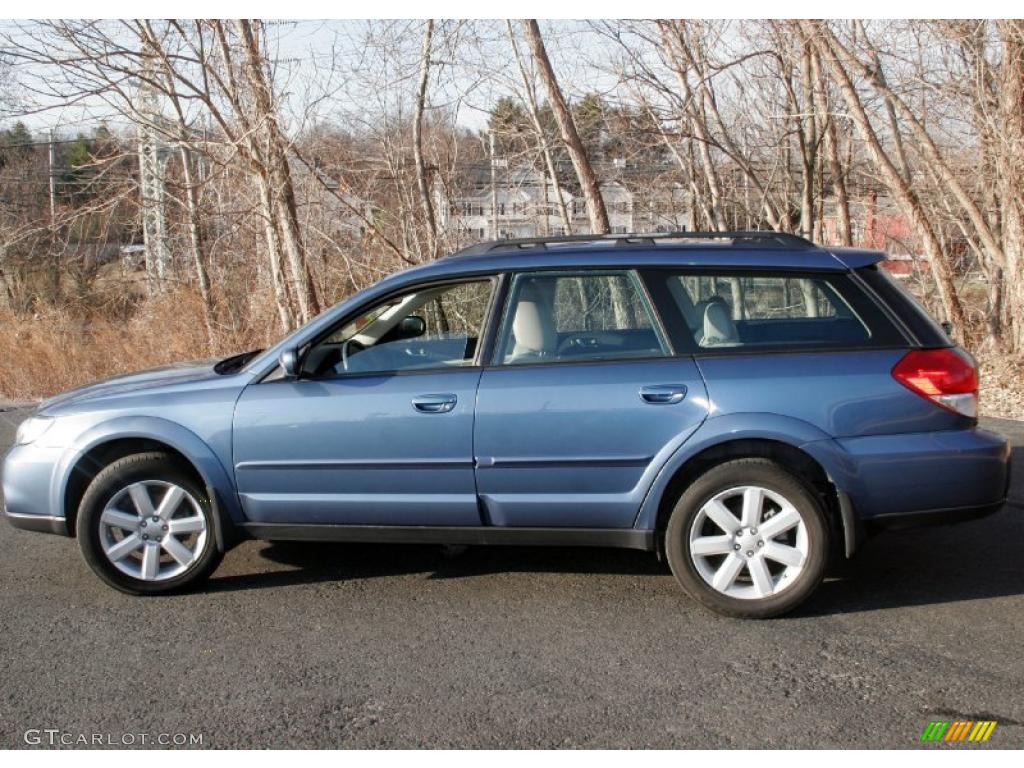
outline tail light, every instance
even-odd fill
[[[905,355],[891,371],[894,379],[915,393],[950,411],[975,419],[978,413],[978,375],[973,359],[963,351],[955,348],[942,348],[927,350],[914,350]]]

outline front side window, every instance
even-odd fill
[[[869,328],[828,277],[755,274],[701,273],[675,275],[669,278],[669,291],[684,318],[694,342],[700,348],[775,346],[853,346],[868,343],[873,338]]]
[[[517,275],[512,284],[508,306],[497,346],[497,361],[507,365],[584,360],[665,356],[668,352],[654,321],[648,302],[633,272],[602,273],[535,273]]]
[[[309,350],[303,357],[303,376],[316,377],[361,373],[373,373],[473,365],[493,287],[490,279],[426,288],[405,294],[372,307],[336,330]]]

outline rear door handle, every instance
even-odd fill
[[[684,385],[649,385],[641,388],[639,393],[641,398],[646,402],[653,404],[673,404],[681,402],[685,397],[687,389]]]
[[[448,393],[444,394],[427,394],[414,397],[412,401],[413,407],[418,411],[425,413],[444,413],[452,411],[457,403],[457,397],[455,394]]]

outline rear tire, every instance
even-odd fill
[[[161,452],[146,452],[121,458],[103,469],[88,486],[79,508],[77,528],[80,548],[87,563],[105,583],[125,593],[136,595],[164,594],[198,584],[211,574],[224,555],[216,545],[214,510],[202,485],[169,454]]]
[[[764,459],[737,459],[711,468],[684,491],[674,506],[665,534],[665,551],[671,570],[685,591],[698,602],[723,615],[741,618],[768,618],[789,612],[805,601],[822,581],[830,550],[829,533],[825,513],[815,494],[801,481],[774,462]]]

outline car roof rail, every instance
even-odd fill
[[[739,247],[817,249],[817,245],[811,241],[795,234],[765,230],[747,231],[684,231],[667,233],[599,235],[584,234],[567,236],[492,240],[475,244],[452,253],[450,257],[474,256],[515,251],[548,250],[550,246],[570,245],[574,243],[611,243],[615,247],[652,247],[659,241],[730,241],[729,245]]]

